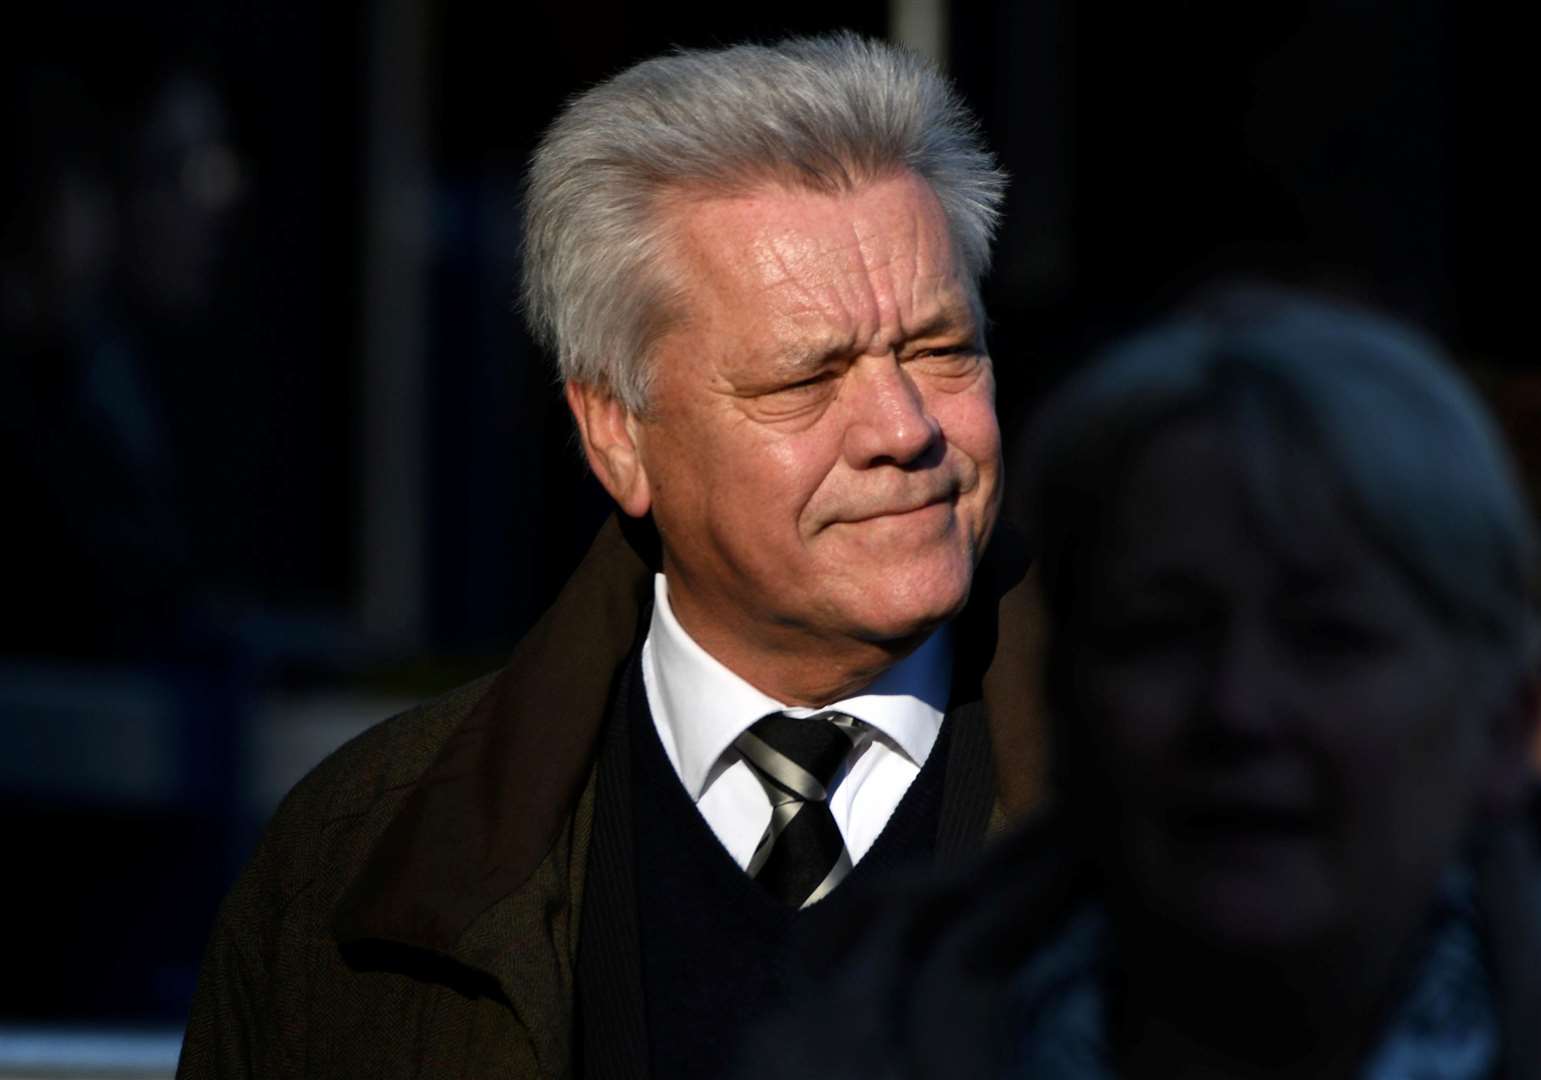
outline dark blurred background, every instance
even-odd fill
[[[416,0],[324,4],[54,1],[3,34],[0,461],[7,499],[0,658],[0,762],[9,934],[0,1024],[179,1024],[213,912],[282,792],[327,750],[368,723],[494,666],[554,595],[607,509],[577,458],[547,359],[533,349],[514,310],[520,170],[542,126],[570,93],[670,44],[705,45],[846,27],[907,42],[939,58],[957,79],[1014,179],[988,296],[1004,423],[1016,431],[1043,390],[1088,350],[1217,276],[1240,273],[1309,285],[1386,307],[1440,334],[1499,407],[1528,463],[1540,462],[1541,388],[1529,336],[1534,182],[1520,171],[1519,75],[1533,47],[1505,18],[1448,0],[1080,6],[1068,0],[804,0],[727,6],[709,19],[621,0],[478,5]]]

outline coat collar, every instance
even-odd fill
[[[498,952],[483,941],[478,919],[526,885],[557,844],[585,795],[614,681],[643,629],[658,554],[652,528],[613,517],[602,529],[575,574],[411,790],[346,891],[332,924],[339,943],[380,942],[430,951],[486,972],[484,957]],[[956,621],[954,701],[984,700],[994,745],[999,800],[1013,817],[1034,807],[1046,792],[1047,751],[1034,669],[1043,629],[1036,593],[1020,538],[1002,524],[979,566],[970,603]],[[550,881],[581,882],[581,865]],[[491,971],[506,988],[507,972]],[[546,905],[570,899],[553,894]]]

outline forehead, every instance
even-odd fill
[[[829,347],[866,347],[873,338],[884,345],[940,322],[972,323],[973,303],[941,204],[927,183],[909,172],[865,183],[851,192],[830,194],[766,184],[742,193],[679,200],[673,210],[674,249],[683,279],[685,319],[692,330],[751,335],[762,343],[801,347],[826,339]]]
[[[1177,572],[1208,580],[1263,579],[1291,586],[1393,579],[1389,567],[1354,519],[1347,498],[1317,453],[1282,431],[1247,429],[1212,418],[1182,419],[1158,429],[1126,460],[1098,550],[1118,570],[1141,577]]]

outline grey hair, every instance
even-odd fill
[[[909,170],[928,182],[940,201],[977,307],[978,283],[986,271],[1006,181],[957,92],[933,66],[911,52],[847,33],[709,50],[681,50],[639,63],[572,99],[545,134],[533,157],[526,186],[522,297],[527,320],[540,343],[556,356],[563,379],[603,386],[635,412],[645,411],[650,380],[650,349],[680,311],[681,291],[670,278],[663,205],[669,198],[699,192],[731,194],[768,182],[825,193],[848,192],[870,181]]]
[[[1281,292],[1234,290],[1208,309],[1188,314],[1113,348],[1102,360],[1071,378],[1040,414],[1030,443],[1027,514],[1040,535],[1044,586],[1055,621],[1063,626],[1075,576],[1073,566],[1128,463],[1160,428],[1182,417],[1217,417],[1231,423],[1254,500],[1268,501],[1267,482],[1258,478],[1294,449],[1310,449],[1359,525],[1451,629],[1476,632],[1524,666],[1535,663],[1537,544],[1534,520],[1502,437],[1481,402],[1432,341],[1390,320]],[[1287,507],[1261,507],[1275,539],[1291,541]]]

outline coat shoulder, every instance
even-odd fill
[[[226,902],[221,921],[247,923],[260,938],[280,921],[288,922],[297,901],[317,930],[407,796],[496,678],[495,672],[377,723],[332,752],[295,785],[276,809],[252,858]]]
[[[356,967],[340,950],[331,925],[340,899],[413,788],[487,691],[495,676],[489,676],[378,723],[332,753],[300,781],[280,805],[256,851],[223,904],[210,937],[191,1009],[178,1072],[180,1078],[420,1075],[424,1058],[475,1045],[495,1054],[501,1075],[532,1077],[540,1074],[529,1042],[493,998],[466,997],[452,985],[440,985],[387,971]],[[468,1057],[458,1075],[484,1075]]]
[[[333,751],[297,783],[276,809],[269,830],[323,826],[328,822],[367,814],[374,805],[397,798],[421,778],[451,736],[490,689],[498,673],[491,673],[450,691],[440,697],[378,722]]]

